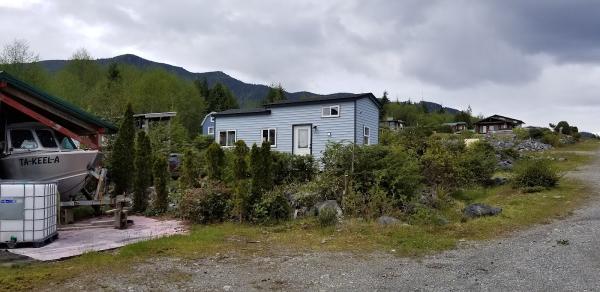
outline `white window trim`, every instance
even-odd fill
[[[333,105],[329,106],[323,106],[321,109],[321,114],[322,118],[335,118],[340,117],[340,112],[341,108],[340,105]],[[337,115],[331,115],[331,108],[337,108]],[[323,109],[328,108],[330,114],[328,115],[323,115]]]
[[[227,129],[229,130],[219,130],[219,136],[215,135],[217,142],[221,147],[230,148],[228,147],[232,147],[236,146],[234,145],[237,141],[237,130],[231,129]],[[234,132],[234,140],[233,145],[227,145],[228,138],[229,132]],[[222,132],[226,132],[225,139],[225,143],[226,145],[221,145],[220,142],[220,133]]]
[[[208,133],[206,134],[210,135],[213,135],[214,133],[214,127],[208,127],[207,129]]]
[[[371,141],[370,136],[370,132],[371,132],[369,127],[365,126],[363,126],[363,142],[365,137],[366,139],[367,137],[367,140],[368,144],[367,142],[365,145],[371,145],[370,143]],[[368,136],[366,133],[366,132],[368,128],[369,132]],[[364,141],[363,143],[364,144]]]
[[[275,132],[275,140],[273,145],[271,145],[272,148],[276,148],[277,146],[277,129],[275,128],[263,128],[262,130],[261,128],[260,135],[261,135],[260,138],[261,144],[262,142],[263,136],[263,132],[266,131],[274,130]],[[268,134],[270,133],[267,133],[267,140],[269,136]]]
[[[214,123],[215,119],[215,117],[214,116],[210,116],[210,122]]]

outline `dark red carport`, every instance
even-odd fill
[[[82,110],[78,107],[61,99],[46,93],[16,78],[5,72],[0,71],[0,121],[2,124],[0,128],[0,139],[4,139],[6,125],[12,123],[35,121],[45,125],[67,136],[80,142],[90,148],[95,149],[99,149],[102,135],[116,132],[116,127],[110,123]]]

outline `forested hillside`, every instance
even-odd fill
[[[54,60],[40,61],[37,54],[23,41],[16,41],[5,46],[0,53],[0,69],[5,71],[47,92],[65,99],[107,120],[115,121],[120,118],[127,104],[131,103],[135,113],[173,111],[178,112],[178,121],[192,137],[199,133],[201,120],[207,112],[224,110],[231,108],[260,106],[265,101],[271,102],[283,99],[300,99],[304,97],[317,95],[306,91],[293,93],[286,92],[281,85],[272,87],[245,83],[221,72],[192,73],[180,67],[150,61],[134,55],[123,55],[108,59],[95,59],[84,49],[77,50],[69,60]],[[386,112],[381,114],[406,121],[408,125],[438,125],[443,122],[454,121],[457,110],[443,107],[437,103],[423,102],[415,104],[408,102],[396,102],[390,103],[387,99]]]

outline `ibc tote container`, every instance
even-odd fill
[[[34,247],[40,246],[42,244],[57,237],[57,209],[58,195],[56,183],[40,182],[0,181],[0,243],[6,243],[10,246],[21,243],[33,243]]]

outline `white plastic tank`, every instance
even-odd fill
[[[6,243],[10,246],[21,243],[32,243],[36,246],[56,237],[57,235],[57,207],[58,195],[56,183],[40,182],[0,181],[0,243]]]

